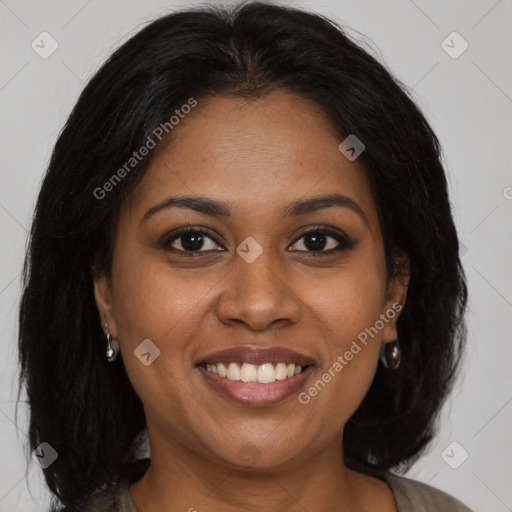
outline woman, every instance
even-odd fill
[[[43,462],[45,480],[62,510],[188,511],[378,511],[469,510],[458,499],[400,475],[418,459],[434,436],[437,416],[452,384],[465,340],[464,312],[467,294],[437,137],[402,85],[378,62],[349,39],[338,26],[323,17],[295,9],[249,2],[230,11],[211,7],[174,13],[154,21],[120,47],[87,84],[58,140],[39,195],[30,239],[20,314],[20,359],[31,408],[30,445]],[[147,435],[151,457],[141,457]]]

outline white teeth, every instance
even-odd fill
[[[219,363],[215,366],[217,366],[218,374],[219,375],[222,377],[226,377],[227,375],[227,369],[225,365],[221,363]]]
[[[276,380],[283,380],[288,377],[287,376],[287,367],[285,363],[278,363],[276,366]]]
[[[233,362],[231,362],[227,371],[227,377],[228,379],[237,381],[241,380],[240,372],[240,368],[237,363]]]
[[[257,369],[254,365],[245,363],[243,363],[240,372],[240,380],[244,382],[256,382],[258,379],[258,373]],[[233,363],[231,364],[235,364],[237,363]]]
[[[218,363],[206,363],[206,369],[210,372],[234,381],[266,383],[270,383],[292,377],[301,373],[303,367],[292,363],[288,364],[284,363],[277,363],[275,366],[271,363],[266,363],[259,365],[255,365],[245,362],[241,364],[234,362],[228,364]]]
[[[263,383],[268,383],[275,382],[276,378],[275,377],[275,369],[271,363],[266,363],[259,366],[257,374],[258,382]]]

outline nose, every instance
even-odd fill
[[[301,300],[293,289],[293,284],[286,277],[283,266],[270,252],[264,250],[262,254],[255,260],[249,263],[238,255],[234,258],[233,267],[227,276],[217,302],[217,315],[220,321],[226,324],[243,324],[252,331],[263,331],[279,324],[288,325],[297,323],[301,313]]]

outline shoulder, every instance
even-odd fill
[[[102,487],[93,494],[89,496],[84,497],[74,505],[58,509],[53,509],[49,512],[137,512],[130,498],[129,489],[130,485],[140,479],[145,473],[149,467],[151,459],[147,457],[126,463],[116,477],[111,485]]]
[[[420,512],[434,510],[438,512],[473,512],[466,505],[454,497],[441,490],[419,481],[388,472],[383,476],[390,486],[392,490],[396,500],[399,512]]]
[[[74,505],[67,506],[53,512],[129,512],[126,507],[125,497],[127,486],[129,485],[128,481],[122,481],[121,483],[113,487],[96,492],[95,494],[84,498]]]

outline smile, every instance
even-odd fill
[[[238,404],[254,407],[275,405],[299,391],[309,377],[313,374],[314,366],[301,366],[290,363],[265,363],[258,365],[236,362],[228,363],[207,363],[196,365],[197,369],[214,391],[218,392],[223,396]]]
[[[221,377],[236,381],[241,381],[245,383],[252,382],[257,382],[262,384],[266,384],[287,379],[299,374],[308,366],[303,367],[292,363],[266,363],[258,365],[247,363],[230,362],[228,363],[204,363],[204,367],[210,372]]]

